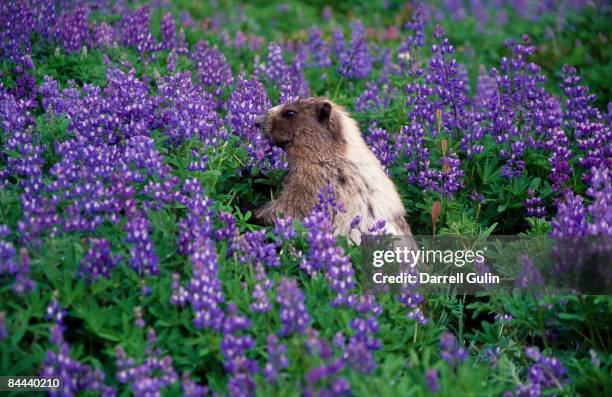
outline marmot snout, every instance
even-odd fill
[[[359,228],[350,232],[350,238],[356,241],[377,221],[385,220],[387,232],[396,235],[411,235],[410,229],[405,220],[405,210],[393,183],[384,171],[380,163],[365,143],[356,123],[340,106],[325,98],[309,98],[290,102],[274,107],[256,119],[256,124],[271,143],[282,148],[287,153],[289,169],[284,181],[281,196],[255,211],[255,216],[269,225],[281,214],[303,219],[317,202],[319,190],[328,184],[332,185],[338,201],[344,204],[346,211],[334,217],[334,226],[337,234],[349,235],[350,222],[359,214],[362,218]]]

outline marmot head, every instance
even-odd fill
[[[271,143],[284,149],[289,155],[307,154],[305,152],[337,150],[344,143],[338,106],[324,98],[308,98],[289,102],[272,108],[264,114],[257,117],[255,121],[256,126],[260,128],[263,134]]]

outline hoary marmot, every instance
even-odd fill
[[[280,214],[303,220],[317,202],[320,190],[328,184],[332,185],[338,202],[344,205],[346,212],[338,213],[333,220],[336,234],[344,234],[359,243],[362,233],[367,234],[370,227],[377,221],[384,220],[386,232],[396,235],[412,235],[405,218],[405,210],[397,190],[378,160],[363,140],[357,124],[342,107],[325,98],[309,98],[291,101],[273,108],[256,118],[256,124],[271,143],[281,148],[286,152],[288,160],[288,172],[284,180],[282,192],[278,198],[255,210],[255,217],[265,224],[271,224]],[[358,229],[350,230],[351,221],[358,215],[362,216]]]

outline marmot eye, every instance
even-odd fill
[[[287,118],[285,119],[290,119],[294,118],[297,114],[298,113],[292,110],[287,110],[282,113],[282,117]]]

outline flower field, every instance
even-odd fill
[[[0,376],[62,376],[64,388],[49,395],[78,396],[612,396],[612,298],[608,295],[550,295],[521,293],[433,296],[411,293],[370,295],[361,289],[360,247],[333,233],[332,218],[342,207],[331,188],[322,186],[319,201],[304,220],[279,217],[273,226],[260,226],[251,211],[278,196],[287,168],[286,154],[262,137],[253,119],[273,106],[303,97],[324,96],[345,107],[359,124],[363,137],[399,189],[414,235],[587,238],[612,236],[612,32],[612,7],[606,1],[452,0],[435,1],[301,2],[155,0],[147,3],[122,0],[5,0],[0,7]],[[369,232],[385,231],[379,222]]]

